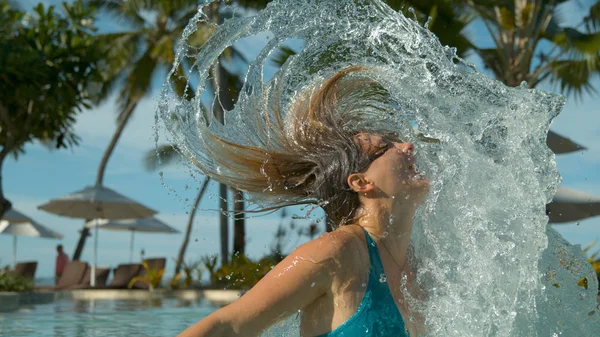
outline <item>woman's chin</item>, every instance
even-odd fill
[[[415,198],[424,199],[424,197],[428,194],[430,187],[430,181],[424,178],[420,178],[422,179],[415,179],[411,181],[411,185],[412,189],[410,194],[412,194]]]

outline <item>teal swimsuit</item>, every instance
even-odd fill
[[[387,284],[382,263],[380,257],[376,243],[365,230],[366,239],[371,267],[370,268],[367,287],[364,297],[356,313],[338,327],[334,331],[318,336],[319,337],[407,337],[403,320]]]

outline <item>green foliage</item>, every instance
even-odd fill
[[[191,287],[195,287],[200,285],[203,274],[203,269],[200,261],[189,263],[183,263],[183,272],[180,273],[174,276],[170,283],[170,289],[186,289]]]
[[[94,35],[93,16],[93,8],[84,8],[82,1],[77,1],[72,4],[64,3],[62,7],[63,13],[59,15],[53,6],[45,7],[41,3],[30,13],[22,12],[11,7],[6,0],[0,0],[0,21],[3,25],[0,29],[0,143],[3,153],[21,154],[26,143],[37,140],[57,148],[64,148],[78,144],[78,138],[73,131],[76,116],[83,108],[89,108],[101,78],[100,64],[103,57],[98,40]]]
[[[593,92],[593,88],[590,83],[592,77],[600,72],[600,33],[597,29],[598,17],[598,5],[592,6],[588,15],[581,18],[581,23],[573,27],[565,26],[560,17],[559,5],[570,1],[523,1],[519,2],[504,0],[491,1],[487,0],[470,0],[468,9],[484,23],[488,33],[494,44],[493,49],[474,49],[482,58],[486,67],[492,71],[497,79],[510,86],[516,86],[525,81],[531,89],[546,80],[558,86],[561,92],[579,97],[584,91]]]
[[[34,288],[34,284],[32,279],[17,275],[11,273],[7,267],[0,271],[0,292],[31,292]]]
[[[424,23],[428,22],[427,26],[438,38],[443,45],[448,45],[457,49],[457,54],[464,57],[474,46],[468,36],[466,28],[474,19],[474,15],[467,8],[467,2],[452,0],[384,0],[388,5],[395,10],[402,11],[405,16],[411,18],[415,18],[420,22]]]
[[[211,286],[216,288],[227,289],[234,289],[247,290],[251,288],[255,285],[275,266],[278,261],[268,256],[256,261],[250,259],[244,255],[233,255],[230,263],[216,268],[217,256],[204,257],[203,260],[205,267],[209,273],[210,277]]]
[[[600,293],[600,250],[599,250],[594,253],[590,255],[587,259],[591,264],[595,271],[598,279],[599,289],[599,295]],[[597,241],[596,240],[593,242],[585,248],[582,251],[585,256],[590,250],[592,248],[595,246]],[[586,279],[586,283],[587,285],[587,281]]]
[[[128,285],[128,288],[132,288],[135,283],[139,281],[149,284],[149,290],[152,290],[158,288],[161,282],[163,274],[164,274],[165,270],[164,268],[151,268],[147,262],[143,260],[142,265],[146,272],[146,274],[142,276],[137,276],[132,279]]]
[[[181,37],[183,30],[193,16],[197,12],[198,0],[158,0],[136,1],[112,0],[91,0],[87,2],[96,6],[109,15],[127,20],[129,27],[122,31],[98,36],[104,43],[109,65],[108,71],[103,74],[105,79],[101,91],[101,98],[106,99],[117,87],[119,96],[118,103],[120,107],[119,120],[125,118],[125,112],[129,106],[137,104],[139,100],[152,90],[152,79],[157,70],[170,69],[175,57],[175,44]],[[189,88],[185,91],[187,82],[183,81],[177,85],[180,95],[194,96]],[[184,70],[177,69],[182,75]]]

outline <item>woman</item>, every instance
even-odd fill
[[[205,132],[204,148],[223,169],[216,170],[196,164],[215,179],[251,193],[263,194],[276,204],[311,202],[322,206],[335,230],[299,247],[290,254],[239,300],[213,313],[183,332],[180,336],[256,336],[280,319],[301,311],[301,335],[306,336],[405,336],[405,329],[415,336],[421,329],[415,314],[410,312],[405,296],[417,296],[412,289],[413,275],[407,263],[410,239],[415,211],[428,192],[429,184],[414,169],[413,145],[399,141],[392,136],[363,127],[356,129],[365,113],[385,113],[388,96],[381,86],[362,75],[367,69],[352,66],[339,72],[317,87],[312,87],[299,97],[285,120],[281,115],[279,107],[271,108],[274,113],[262,114],[262,135],[270,135],[262,141],[249,137],[250,145],[239,145]]]

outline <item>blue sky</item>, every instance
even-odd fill
[[[37,144],[27,145],[27,153],[16,161],[11,158],[6,161],[3,171],[5,193],[16,208],[43,224],[63,234],[63,240],[51,240],[27,237],[18,237],[18,257],[20,261],[39,260],[38,276],[53,276],[55,245],[61,242],[71,256],[84,221],[60,217],[37,210],[37,206],[49,200],[80,189],[94,183],[98,164],[105,148],[116,126],[115,119],[117,111],[113,98],[104,104],[81,114],[75,128],[81,139],[81,145],[71,150],[51,151]],[[193,199],[199,182],[191,178],[187,168],[177,164],[163,169],[165,183],[175,189],[178,194],[170,193],[162,184],[158,172],[146,172],[142,160],[148,150],[154,147],[153,138],[154,114],[159,89],[142,101],[119,143],[108,166],[105,178],[105,185],[160,212],[157,217],[181,231],[185,229],[188,205],[179,198]],[[580,103],[570,98],[562,113],[552,124],[553,130],[587,147],[586,151],[557,156],[556,160],[565,186],[600,196],[600,97],[584,95]],[[188,249],[187,259],[192,260],[204,254],[214,254],[219,252],[218,225],[215,209],[217,205],[216,188],[212,187],[202,203],[194,225],[193,239]],[[140,249],[144,249],[147,257],[162,256],[169,258],[167,269],[171,269],[184,234],[136,234],[135,258],[139,258]],[[99,265],[112,266],[127,262],[129,254],[129,233],[101,230],[99,236]],[[249,219],[247,227],[248,253],[256,257],[267,252],[279,219],[275,216]],[[576,224],[556,225],[556,229],[571,243],[586,245],[600,237],[600,216]],[[0,234],[0,266],[12,263],[12,237]],[[587,11],[571,2],[561,8],[566,23],[573,22]],[[469,33],[476,41],[484,43],[486,36],[475,26]],[[90,237],[81,259],[88,261],[92,260],[92,241]],[[102,29],[112,29],[116,24],[102,23]],[[25,7],[37,2],[28,0],[22,2]],[[600,81],[594,79],[594,86],[600,89]],[[157,78],[155,88],[160,86],[162,79]],[[290,246],[297,241],[292,237]],[[478,59],[470,59],[477,64]]]

